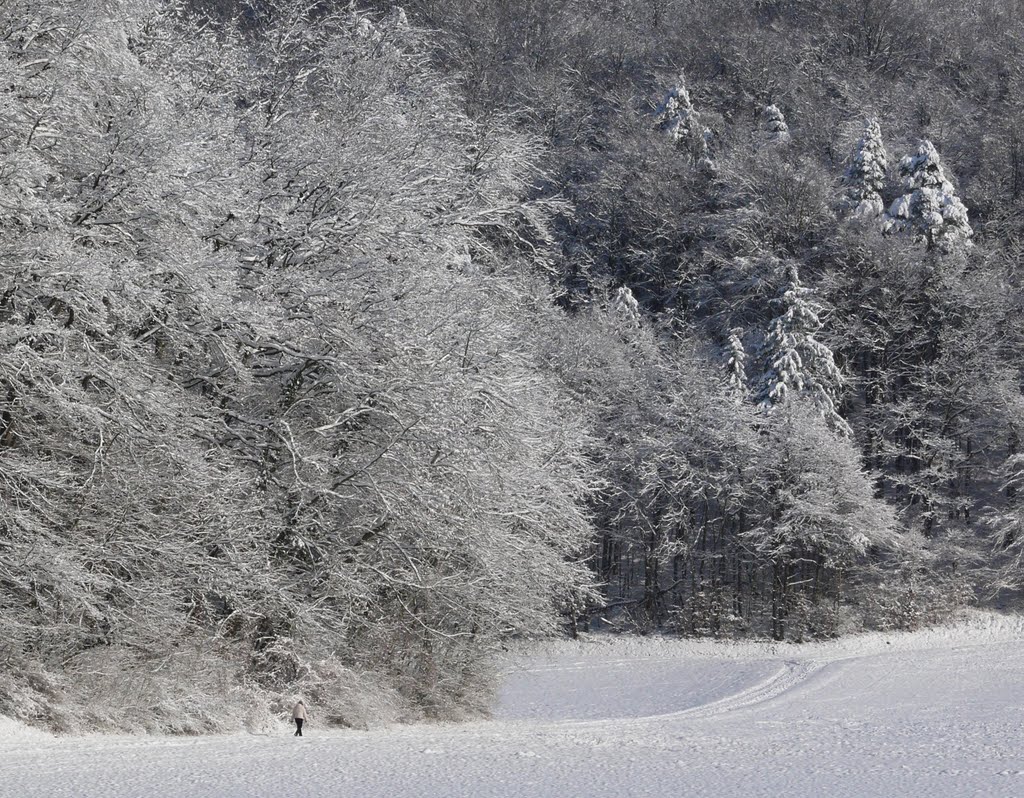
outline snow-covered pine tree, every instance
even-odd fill
[[[783,113],[775,104],[764,106],[759,123],[760,138],[766,143],[773,144],[787,143],[792,139]]]
[[[680,149],[688,153],[693,164],[704,170],[713,171],[715,167],[710,155],[709,143],[711,136],[711,131],[701,123],[700,115],[694,108],[682,73],[677,82],[666,94],[665,98],[658,107],[656,114],[659,128],[673,140]]]
[[[850,434],[850,427],[837,411],[839,393],[844,381],[830,348],[816,339],[815,334],[823,327],[818,315],[820,309],[809,299],[814,290],[801,285],[796,264],[790,264],[787,269],[787,280],[777,300],[780,312],[771,322],[762,347],[763,374],[757,398],[761,406],[768,410],[785,402],[792,393],[809,398],[832,428],[844,435]]]
[[[639,328],[641,324],[641,314],[639,304],[628,285],[618,288],[611,302],[611,308],[624,325],[631,328]]]
[[[850,218],[866,220],[876,219],[884,213],[884,205],[882,195],[888,168],[888,158],[882,138],[879,123],[875,117],[866,121],[863,133],[853,153],[850,164],[843,177],[843,184],[847,187],[845,205],[850,212]]]
[[[747,389],[747,381],[746,364],[747,356],[742,341],[742,329],[734,328],[730,331],[727,346],[727,359],[726,364],[727,382],[731,390],[744,393]]]
[[[967,244],[974,233],[969,223],[967,210],[957,195],[956,190],[945,174],[938,151],[928,139],[922,139],[915,154],[904,156],[899,165],[903,194],[892,203],[886,215],[883,227],[885,233],[909,233],[926,242],[929,249],[936,247],[947,251],[959,244]]]

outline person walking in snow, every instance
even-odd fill
[[[307,717],[306,708],[303,701],[299,700],[294,706],[292,716],[296,726],[296,730],[293,736],[303,736],[302,733],[303,724]]]

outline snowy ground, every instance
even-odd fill
[[[493,721],[457,726],[409,727],[368,732],[324,732],[313,724],[302,741],[287,735],[164,739],[135,737],[52,738],[0,720],[0,796],[226,798],[256,797],[461,798],[494,796],[616,798],[647,795],[668,797],[845,796],[1024,796],[1024,625],[1019,620],[979,616],[966,626],[911,635],[871,635],[815,646],[732,644],[661,640],[607,640],[557,644],[511,667]]]

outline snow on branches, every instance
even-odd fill
[[[678,81],[668,92],[656,111],[656,116],[659,128],[668,135],[679,148],[688,154],[693,164],[704,171],[714,171],[714,164],[710,156],[709,142],[712,136],[710,129],[702,124],[699,113],[694,109],[684,78],[680,75]]]
[[[801,285],[796,266],[791,264],[787,270],[787,280],[775,302],[779,308],[779,313],[771,322],[762,347],[763,374],[758,398],[762,407],[769,410],[786,402],[792,394],[807,397],[816,405],[820,413],[833,428],[844,434],[849,434],[850,428],[838,413],[837,404],[844,380],[835,362],[832,351],[814,336],[823,327],[818,314],[821,309],[810,300],[814,290]]]
[[[6,258],[0,278],[0,451],[4,457],[0,501],[0,585],[32,584],[32,591],[0,589],[0,660],[59,670],[87,655],[119,679],[150,672],[196,643],[219,655],[196,658],[280,689],[309,676],[309,661],[380,676],[380,682],[440,709],[479,684],[477,662],[504,635],[556,627],[556,598],[590,582],[577,556],[592,532],[583,504],[590,469],[581,450],[588,439],[573,398],[536,369],[542,343],[534,318],[557,319],[550,296],[525,275],[472,269],[470,254],[482,250],[498,266],[516,262],[503,236],[519,232],[527,212],[547,216],[525,199],[536,162],[527,141],[508,129],[478,126],[459,111],[459,99],[410,45],[419,34],[397,13],[378,25],[290,0],[274,0],[258,37],[231,26],[205,37],[206,21],[179,16],[157,4],[122,4],[124,17],[103,12],[104,4],[35,0],[13,4],[0,18],[0,71],[14,88],[4,98],[0,180],[8,210],[0,219]],[[177,690],[203,696],[203,669],[161,691],[173,705]],[[19,37],[44,21],[49,34]]]
[[[734,391],[739,393],[747,391],[747,380],[746,365],[747,355],[742,342],[742,329],[734,328],[730,331],[727,346],[727,359],[726,363],[727,385]]]
[[[759,137],[765,144],[786,144],[792,139],[783,113],[776,105],[771,104],[764,107],[759,122]]]
[[[885,217],[883,231],[887,233],[907,233],[927,242],[928,249],[936,247],[946,252],[958,245],[967,244],[973,235],[966,208],[956,193],[956,189],[946,175],[938,152],[932,142],[925,139],[920,141],[916,154],[904,156],[899,165],[902,193],[891,205]]]
[[[630,288],[625,285],[617,289],[611,302],[612,310],[625,326],[638,329],[641,325],[641,313],[639,304]]]
[[[863,134],[858,142],[843,178],[843,183],[847,188],[845,205],[853,219],[870,220],[880,217],[885,209],[882,194],[886,181],[888,166],[888,159],[877,118],[872,118],[866,121]]]

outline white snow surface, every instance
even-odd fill
[[[420,725],[364,732],[319,730],[312,706],[307,736],[298,740],[283,728],[275,734],[187,738],[108,736],[57,739],[0,719],[0,797],[151,798],[351,796],[366,798],[522,796],[532,798],[655,796],[774,796],[1024,796],[1024,625],[1020,618],[978,614],[961,625],[912,634],[869,634],[823,644],[795,645],[598,637],[531,648],[510,659],[493,720],[459,725]]]

